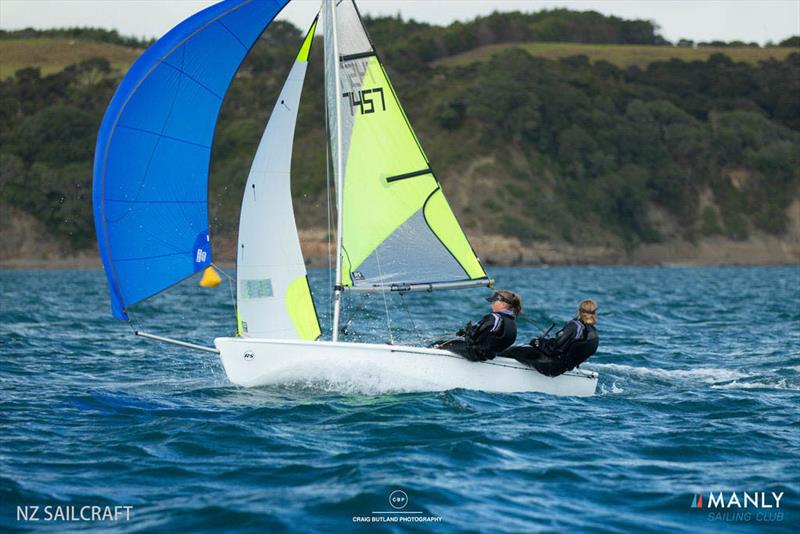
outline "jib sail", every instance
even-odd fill
[[[293,142],[298,110],[308,62],[308,56],[316,27],[316,19],[307,35],[275,105],[254,158],[244,192],[240,216],[237,261],[237,318],[239,335],[280,339],[295,339],[316,340],[320,335],[320,328],[307,277],[292,207],[290,176]]]

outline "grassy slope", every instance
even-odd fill
[[[43,75],[50,74],[62,70],[67,66],[94,57],[102,57],[107,59],[114,69],[124,72],[142,52],[142,50],[108,43],[58,38],[36,38],[32,39],[16,39],[0,40],[0,79],[4,79],[12,75],[19,69],[27,67],[40,67]]]
[[[664,46],[579,44],[575,43],[513,43],[484,46],[461,54],[436,61],[435,65],[458,66],[486,60],[499,51],[513,47],[523,48],[533,55],[549,59],[556,59],[583,54],[594,61],[605,60],[624,68],[631,65],[645,66],[651,62],[675,58],[689,61],[696,60],[706,60],[712,53],[724,53],[736,61],[745,61],[753,63],[771,58],[782,59],[797,49],[790,48],[703,48],[695,49]],[[0,40],[0,80],[12,75],[16,70],[26,67],[40,67],[43,75],[57,72],[71,64],[93,57],[103,57],[109,60],[113,68],[124,72],[143,51],[109,43],[57,38],[36,38]]]
[[[793,52],[797,52],[797,48],[752,48],[748,47],[738,48],[686,48],[666,46],[632,45],[616,45],[537,42],[533,43],[513,43],[490,45],[471,50],[457,55],[437,60],[433,65],[440,66],[462,66],[476,62],[486,61],[500,51],[511,48],[521,48],[535,56],[554,60],[577,55],[585,55],[592,61],[604,60],[623,68],[633,65],[644,67],[652,62],[668,60],[674,58],[686,61],[706,61],[713,53],[722,53],[729,56],[735,61],[742,61],[753,63],[771,58],[782,59]]]

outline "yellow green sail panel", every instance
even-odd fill
[[[345,0],[336,4],[336,21],[339,46],[338,58],[330,48],[326,50],[327,101],[333,154],[337,154],[338,142],[342,144],[342,177],[336,177],[343,189],[342,204],[339,208],[342,221],[342,285],[357,288],[447,283],[488,280],[485,272],[447,202],[436,178],[368,36],[352,0]],[[341,140],[337,135],[337,98],[340,99]],[[333,68],[339,68],[340,86],[335,90]],[[331,29],[326,25],[326,43]]]

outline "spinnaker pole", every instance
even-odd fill
[[[335,175],[337,200],[337,234],[336,257],[336,272],[334,292],[334,307],[332,331],[332,341],[338,341],[341,301],[343,291],[342,280],[342,215],[343,193],[343,169],[341,109],[341,99],[339,93],[341,89],[339,66],[340,61],[337,35],[336,12],[336,6],[333,0],[327,0],[327,6],[330,11],[330,16],[326,22],[331,23],[331,29],[333,53],[334,85],[336,129],[336,150],[335,159],[336,171]]]

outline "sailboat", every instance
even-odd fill
[[[331,339],[324,341],[299,241],[291,199],[291,158],[298,109],[317,20],[311,25],[267,123],[247,179],[240,214],[236,272],[236,336],[217,337],[212,348],[136,331],[141,336],[218,353],[230,382],[247,387],[298,381],[329,381],[364,375],[400,381],[417,390],[475,389],[496,392],[535,391],[560,395],[589,396],[595,392],[598,376],[592,371],[574,370],[553,379],[507,357],[476,363],[442,349],[389,344],[344,342],[339,339],[342,299],[356,292],[392,294],[492,286],[492,282],[447,203],[439,183],[392,86],[353,0],[324,0],[321,15],[324,30],[327,125],[336,197],[336,261]],[[242,59],[287,1],[226,0],[195,14],[162,37],[131,67],[108,107],[100,129],[95,157],[93,203],[99,248],[110,289],[112,313],[117,318],[129,322],[129,308],[212,266],[211,240],[208,228],[208,180],[212,138],[222,100]]]

